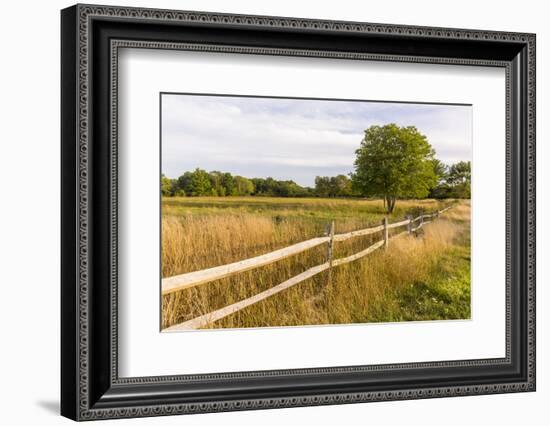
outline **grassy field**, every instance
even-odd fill
[[[362,259],[334,268],[331,274],[324,272],[270,298],[211,324],[210,328],[279,326],[422,320],[465,319],[470,317],[470,207],[468,201],[461,201],[438,220],[426,225],[417,236],[391,239],[388,250],[380,250]],[[377,200],[276,198],[258,197],[185,197],[162,199],[162,273],[165,277],[233,262],[266,253],[311,238],[324,235],[331,220],[335,220],[336,234],[380,224],[384,216],[383,203]],[[309,268],[327,260],[327,246],[324,245],[276,263],[190,289],[177,292],[162,298],[162,328],[205,314],[244,299],[272,287]],[[414,215],[442,208],[451,203],[432,200],[399,201],[388,222],[398,222],[408,214]],[[381,238],[378,234],[335,243],[334,258],[355,254]]]

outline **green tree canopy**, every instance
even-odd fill
[[[334,177],[331,177],[330,182],[331,191],[333,196],[342,197],[350,196],[352,193],[352,184],[350,179],[345,175],[340,174]]]
[[[226,192],[225,188],[222,183],[222,179],[223,173],[219,171],[211,171],[209,174],[210,183],[211,187],[211,192],[213,196],[225,196]]]
[[[210,175],[204,170],[198,168],[190,174],[189,189],[189,193],[193,196],[200,196],[211,195],[212,191],[212,188],[210,180]]]
[[[315,195],[322,197],[348,197],[352,195],[352,187],[351,180],[345,175],[340,174],[336,176],[331,177],[327,176],[316,176],[315,181]]]
[[[236,195],[235,184],[234,177],[228,172],[221,174],[221,183],[222,185],[225,189],[225,195]]]
[[[461,161],[450,166],[447,177],[447,182],[452,186],[471,182],[471,161]]]
[[[448,167],[442,162],[439,159],[435,158],[432,161],[433,166],[437,181],[439,183],[443,182],[446,179],[447,175]]]
[[[430,196],[437,199],[452,198],[470,198],[471,194],[471,162],[461,161],[449,166],[443,166],[444,173],[440,176],[438,176],[438,185],[430,191]]]
[[[316,176],[315,181],[315,194],[321,197],[328,197],[330,193],[330,177],[326,176]]]
[[[173,188],[172,180],[167,177],[163,174],[161,176],[161,192],[163,196],[172,196],[173,194],[172,190]]]
[[[254,185],[252,181],[244,177],[240,176],[235,176],[234,179],[234,186],[236,194],[237,195],[242,196],[246,196],[252,194],[254,191]]]
[[[354,188],[364,196],[378,196],[383,198],[388,213],[392,213],[398,198],[425,198],[436,184],[437,180],[433,162],[435,153],[425,136],[418,131],[415,126],[400,127],[393,123],[382,126],[372,126],[366,130],[360,146],[356,151],[355,170],[352,179]]]
[[[471,161],[461,161],[450,166],[447,177],[447,182],[451,189],[451,193],[454,198],[471,198]]]

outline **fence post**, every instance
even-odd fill
[[[408,219],[407,229],[409,236],[412,232],[412,220],[413,216],[409,214],[406,218]]]
[[[386,215],[383,220],[384,232],[384,248],[387,249],[389,240],[388,235],[388,220]]]
[[[329,232],[328,253],[329,270],[328,273],[328,284],[330,284],[331,280],[332,271],[333,255],[333,248],[335,229],[335,223],[333,219],[330,224]]]
[[[332,267],[333,253],[333,246],[335,230],[335,222],[331,221],[329,229],[329,233],[328,252],[328,261],[330,265],[330,267]]]
[[[423,225],[424,221],[424,217],[423,214],[421,214],[419,223],[418,228],[419,230]]]

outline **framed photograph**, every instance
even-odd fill
[[[61,412],[73,420],[85,420],[529,391],[535,391],[535,34],[84,5],[77,5],[61,11],[62,97],[62,343]]]

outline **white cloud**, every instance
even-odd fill
[[[251,177],[272,177],[280,179],[292,179],[303,185],[313,185],[315,175],[347,174],[353,170],[355,151],[359,146],[364,130],[371,125],[395,122],[400,125],[414,125],[425,134],[436,151],[438,158],[447,163],[471,159],[471,107],[455,106],[358,102],[179,95],[162,95],[162,170],[167,176],[174,177],[198,167],[208,170],[220,170]]]

